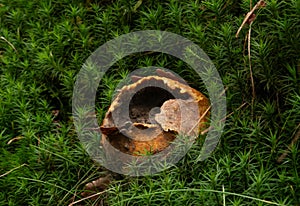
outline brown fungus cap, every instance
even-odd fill
[[[106,114],[101,126],[102,138],[102,144],[105,150],[108,143],[116,149],[127,154],[134,155],[144,155],[148,153],[156,153],[163,150],[175,139],[177,134],[198,136],[199,132],[205,128],[209,113],[205,114],[209,107],[209,101],[202,93],[192,88],[185,83],[176,78],[172,74],[157,70],[157,74],[161,76],[134,77],[134,83],[123,87],[113,101]],[[204,114],[204,118],[199,118]],[[113,151],[108,151],[108,153],[113,153]]]

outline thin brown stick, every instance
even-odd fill
[[[253,18],[254,11],[261,7],[263,7],[267,4],[262,0],[261,0],[251,9],[250,7],[251,11],[249,12],[248,12],[243,21],[237,32],[235,36],[236,36],[237,39],[240,32],[246,23],[249,22],[250,19]]]
[[[9,43],[9,47],[10,45],[16,53],[18,53],[16,49],[12,43],[8,41],[5,37],[1,36],[0,39],[4,40],[8,45]]]
[[[69,204],[68,206],[72,206],[85,200],[92,198],[96,196],[98,196],[106,192],[106,190],[104,191],[102,191],[89,196],[76,201]]]
[[[235,111],[237,111],[244,107],[247,103],[246,102],[241,105],[234,111],[225,116],[222,120],[221,118],[221,122],[225,121],[226,119],[235,113]],[[213,128],[213,126],[211,126],[200,133],[202,134],[200,135],[204,135],[205,134]]]
[[[77,189],[74,193],[74,194],[71,199],[72,201],[73,202],[69,204],[69,205],[74,203],[77,193]]]
[[[201,116],[195,125],[191,128],[187,134],[190,135],[192,131],[197,127],[195,126],[198,126],[203,118],[204,118],[211,108],[211,105],[210,105]]]
[[[5,173],[1,175],[0,174],[0,178],[5,176],[9,174],[15,170],[16,170],[24,166],[26,166],[28,165],[24,163],[24,164],[21,165],[17,167],[12,169]]]
[[[223,96],[226,92],[228,89],[228,87],[224,87],[226,88],[220,93],[220,96]]]
[[[256,96],[255,92],[255,88],[253,74],[251,60],[251,34],[253,21],[255,20],[255,16],[254,11],[259,8],[262,7],[263,7],[267,4],[262,0],[260,0],[252,9],[252,0],[250,0],[250,12],[248,12],[243,21],[236,34],[236,38],[237,38],[241,30],[247,22],[249,24],[249,28],[248,33],[246,36],[244,46],[243,54],[244,54],[245,48],[246,39],[247,39],[248,51],[248,57],[250,74],[251,86],[252,90],[252,94],[251,107],[252,107],[251,111],[251,115],[253,118],[253,109],[255,97]]]
[[[248,36],[248,34],[246,35],[245,36],[243,47],[243,56],[245,56],[246,47]]]
[[[296,128],[295,131],[297,131],[295,135],[294,136],[294,137],[289,145],[287,150],[285,150],[285,151],[277,160],[278,163],[282,163],[284,159],[285,159],[289,152],[289,149],[299,140],[300,136],[300,123],[299,123]]]
[[[255,97],[256,96],[255,92],[255,88],[253,74],[251,60],[251,27],[253,22],[251,22],[250,25],[248,33],[248,55],[249,67],[251,83],[252,93],[252,98],[251,102],[252,110],[252,117],[253,115],[253,109]]]
[[[247,103],[245,102],[239,106],[236,110],[227,115],[226,114],[226,118],[225,116],[221,121],[224,121],[229,117],[235,113],[235,111],[237,111],[244,107]]]
[[[195,124],[193,128],[188,132],[189,135],[191,131],[194,130],[194,129],[206,115],[209,111],[211,108],[211,104],[201,116],[198,121],[197,124]],[[208,132],[211,128],[210,126],[209,128],[208,128],[201,132],[201,136],[202,135]],[[228,89],[228,87],[226,87],[220,94],[220,96],[223,96],[226,92]],[[225,120],[227,116],[225,117],[220,121],[224,121],[224,118]]]
[[[8,145],[15,141],[21,140],[22,139],[26,137],[21,136],[17,136],[13,138],[8,141],[7,144]]]

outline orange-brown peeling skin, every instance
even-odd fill
[[[105,117],[101,126],[102,136],[102,143],[104,147],[108,149],[107,144],[111,144],[116,149],[124,153],[136,156],[143,155],[147,153],[156,153],[166,149],[175,138],[177,134],[197,135],[207,127],[206,123],[208,119],[209,113],[206,114],[204,118],[200,120],[200,118],[209,107],[209,101],[203,94],[183,83],[166,77],[152,76],[147,77],[139,78],[135,78],[135,82],[122,88],[112,103]],[[168,99],[160,105],[160,112],[154,116],[156,123],[142,122],[136,119],[133,120],[137,122],[130,122],[130,127],[126,126],[123,128],[117,128],[111,114],[118,110],[117,114],[122,114],[122,105],[124,101],[128,101],[128,96],[137,92],[146,85],[156,85],[168,89],[183,99]],[[113,118],[117,118],[118,124],[124,125],[128,124],[126,117],[121,116]],[[106,151],[112,155],[113,155],[114,151]],[[143,105],[137,105],[136,110]],[[130,106],[135,107],[135,105]]]

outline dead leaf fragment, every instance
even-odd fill
[[[80,194],[84,197],[86,197],[96,193],[100,191],[104,191],[110,183],[112,179],[112,176],[110,175],[108,175],[104,177],[101,177],[93,181],[86,184],[84,188],[85,192],[83,192]],[[92,198],[95,199],[98,197],[96,196]]]
[[[56,109],[51,111],[52,115],[56,118],[59,114],[60,110]]]
[[[7,142],[7,145],[11,144],[11,143],[22,139],[26,137],[23,136],[17,136],[13,138]]]
[[[236,38],[237,38],[240,32],[246,23],[247,23],[249,24],[253,22],[255,18],[255,13],[254,15],[255,10],[257,10],[258,9],[266,6],[266,2],[262,0],[261,0],[251,9],[252,10],[248,12],[243,21],[236,34]]]
[[[256,16],[254,13],[250,15],[247,21],[247,24],[249,24],[253,22],[255,20]]]

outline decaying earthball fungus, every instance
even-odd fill
[[[153,154],[163,150],[175,139],[177,134],[191,135],[198,136],[199,132],[206,128],[208,119],[209,101],[202,93],[192,88],[181,79],[169,72],[158,69],[155,75],[143,77],[135,76],[131,77],[133,83],[123,87],[119,92],[109,108],[107,112],[100,128],[102,133],[102,145],[105,150],[108,144],[112,145],[117,150],[127,154],[136,156],[143,155],[148,152]],[[108,153],[113,153],[113,151],[108,151]]]

